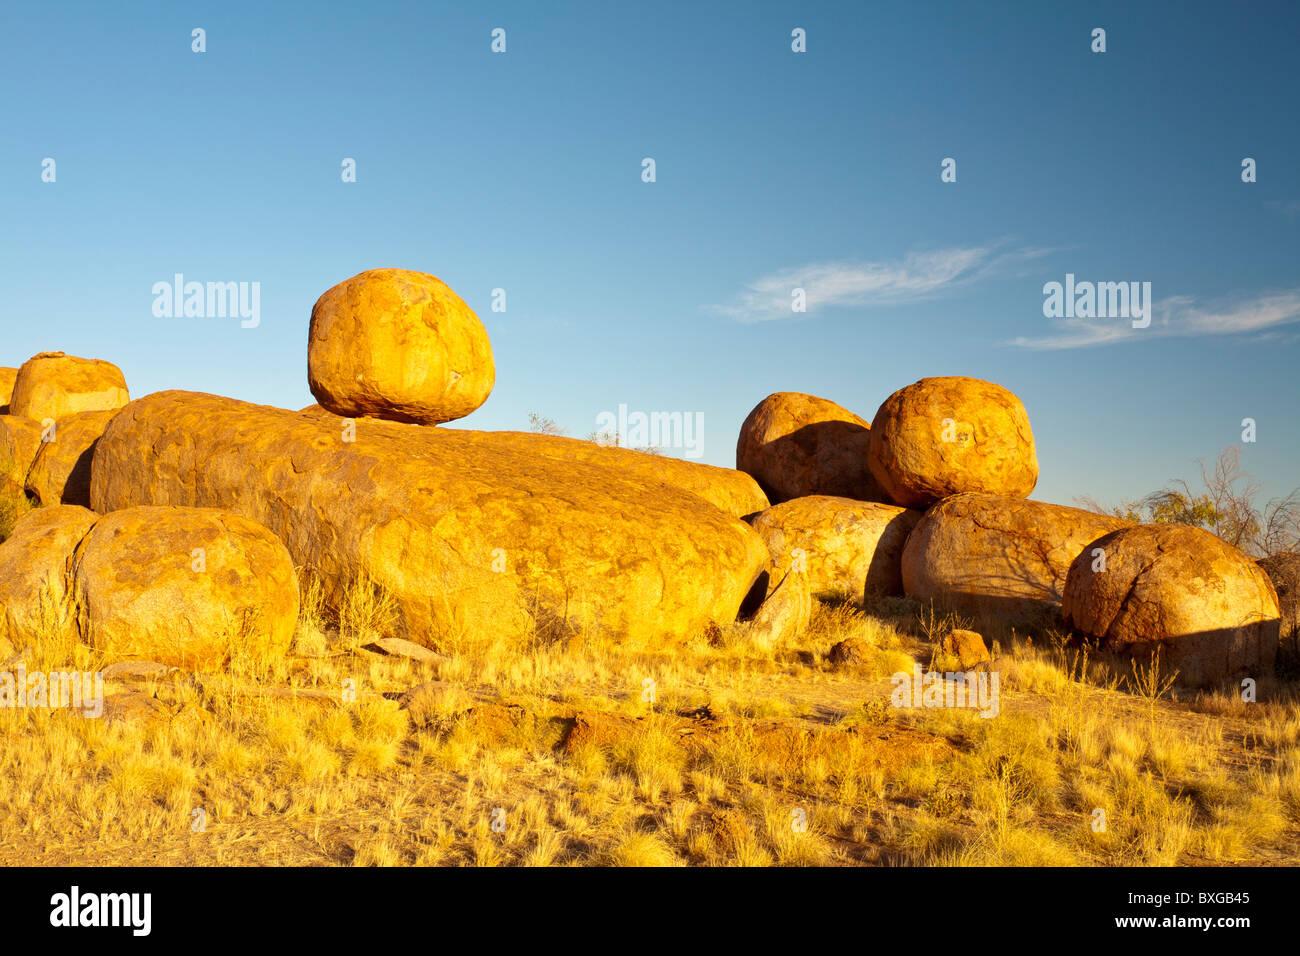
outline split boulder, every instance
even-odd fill
[[[67,602],[69,561],[76,547],[100,517],[85,508],[68,505],[33,510],[17,520],[11,535],[0,547],[0,629],[16,644],[31,644],[41,639],[67,615],[69,628],[73,626]]]
[[[1276,591],[1266,572],[1249,557],[1206,530],[1178,524],[1128,526],[1098,538],[1071,565],[1065,587],[1063,613],[1068,626],[1098,641],[1104,651],[1125,654],[1145,662],[1159,650],[1161,673],[1170,674],[1177,669],[1179,682],[1190,687],[1205,687],[1227,680],[1271,675],[1279,641],[1279,607]]]
[[[91,469],[95,445],[117,410],[76,413],[61,419],[48,429],[26,477],[25,486],[27,493],[42,505],[65,504],[89,506]]]
[[[795,565],[805,569],[812,595],[822,598],[845,595],[858,603],[866,597],[903,594],[901,560],[907,538],[922,516],[921,512],[886,504],[817,495],[797,498],[778,504],[754,517],[752,523],[767,545],[775,568],[783,570]]]

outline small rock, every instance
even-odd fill
[[[398,698],[399,708],[407,711],[413,724],[418,727],[424,727],[444,716],[451,710],[463,710],[469,708],[471,701],[458,686],[443,681],[433,680],[412,687]],[[463,703],[464,707],[456,706]]]
[[[833,645],[828,656],[829,661],[835,666],[854,665],[865,663],[869,655],[869,644],[861,638],[848,638]]]
[[[169,719],[172,715],[166,705],[151,695],[136,691],[128,691],[120,693],[108,695],[103,699],[103,711],[101,717],[110,724],[144,724]]]
[[[983,638],[978,632],[962,629],[955,629],[940,641],[940,650],[957,658],[963,670],[968,670],[992,660]]]
[[[104,679],[121,681],[134,680],[144,680],[154,678],[163,678],[180,673],[178,668],[154,661],[140,660],[124,660],[106,666],[102,671]]]

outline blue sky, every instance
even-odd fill
[[[498,387],[465,427],[523,428],[534,411],[584,437],[604,410],[702,412],[705,461],[733,466],[736,431],[750,408],[773,390],[809,391],[870,417],[891,391],[927,375],[971,375],[1002,383],[1025,400],[1039,445],[1041,500],[1140,496],[1240,440],[1243,417],[1258,423],[1242,462],[1273,497],[1300,485],[1300,144],[1297,4],[541,3],[513,4],[27,4],[7,10],[0,45],[0,234],[5,365],[50,348],[109,359],[123,368],[134,396],[181,387],[293,408],[309,404],[304,346],[311,305],[326,288],[368,267],[394,266],[436,273],[477,311],[493,337]],[[1082,281],[1150,281],[1156,308],[1151,328],[1125,331],[1121,318],[1062,325],[1043,316],[1043,285],[1070,273]],[[261,325],[244,330],[236,318],[155,318],[151,288],[180,271],[190,280],[260,282]],[[788,285],[808,287],[808,312],[790,312]],[[1256,159],[1258,182],[1241,182],[1242,157]],[[807,30],[807,53],[791,52],[792,28]],[[492,28],[506,29],[507,52],[490,52]],[[357,183],[340,182],[344,157],[357,160]],[[939,181],[943,158],[957,160],[957,182]],[[1090,52],[1092,28],[1106,29],[1106,53]],[[206,29],[207,52],[191,52],[192,28]],[[41,182],[43,158],[56,159],[56,182]],[[642,182],[642,158],[655,158],[657,181]],[[507,290],[507,312],[489,309],[496,287]]]

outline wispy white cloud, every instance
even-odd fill
[[[1246,333],[1265,333],[1276,328],[1300,322],[1300,288],[1249,297],[1239,297],[1201,305],[1195,297],[1187,296],[1170,297],[1155,303],[1153,320],[1147,329],[1134,329],[1128,319],[1064,319],[1051,321],[1052,334],[1036,337],[1019,337],[1006,344],[1030,350],[1053,350],[1081,348],[1145,340],[1155,337],[1236,335]]]
[[[729,302],[708,307],[715,313],[748,323],[803,317],[829,307],[893,305],[923,300],[991,275],[1009,272],[1028,261],[1047,255],[1051,250],[1032,248],[1004,251],[995,245],[913,252],[900,260],[814,263],[773,273],[755,280]],[[791,308],[794,289],[804,289],[806,312],[802,315]]]
[[[1278,211],[1288,218],[1294,218],[1300,215],[1300,200],[1291,200],[1287,201],[1273,200],[1267,204],[1272,208]]]

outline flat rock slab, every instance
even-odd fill
[[[102,673],[105,680],[125,681],[168,678],[184,673],[178,668],[154,661],[138,660],[126,660],[113,663],[103,668]]]
[[[447,656],[431,650],[413,642],[399,638],[381,638],[369,644],[365,645],[363,649],[387,655],[407,658],[423,663],[446,663],[451,659]]]

